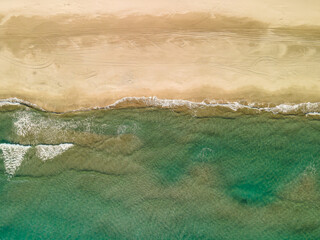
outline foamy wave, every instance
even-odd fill
[[[13,176],[20,166],[24,158],[24,157],[28,150],[31,146],[27,146],[15,144],[0,144],[0,149],[2,150],[4,158],[4,162],[6,173],[12,176]]]
[[[45,134],[48,139],[54,140],[58,134],[63,134],[67,130],[77,129],[79,127],[83,127],[85,132],[90,132],[92,124],[91,122],[91,118],[87,118],[82,120],[75,120],[73,119],[68,121],[64,121],[60,119],[54,118],[48,118],[36,112],[26,111],[17,111],[14,116],[15,120],[14,123],[14,127],[15,131],[18,136],[32,136],[36,139],[40,133]]]
[[[312,115],[320,114],[320,102],[313,103],[307,102],[309,103],[289,104],[282,104],[272,107],[256,107],[257,104],[251,104],[245,105],[238,102],[234,102],[220,103],[218,101],[214,100],[207,102],[194,102],[186,100],[159,99],[156,97],[127,97],[123,98],[108,106],[105,108],[115,108],[122,105],[126,103],[137,102],[143,103],[144,106],[151,107],[171,108],[182,107],[186,107],[192,109],[202,107],[223,107],[228,108],[234,111],[237,111],[241,109],[250,109],[255,110],[261,112],[271,112],[275,114],[281,113],[286,114],[291,114],[300,113]]]
[[[115,108],[123,103],[138,102],[144,103],[145,106],[150,106],[167,108],[178,107],[184,106],[189,108],[193,108],[205,105],[205,103],[201,102],[201,103],[189,101],[187,100],[177,100],[163,99],[159,99],[156,97],[125,97],[108,106],[104,107],[107,108]]]
[[[124,106],[136,106],[149,107],[168,108],[172,108],[185,107],[191,109],[202,107],[222,107],[230,109],[236,111],[243,109],[249,109],[254,110],[258,112],[270,112],[276,114],[305,114],[306,116],[313,115],[320,115],[320,102],[311,103],[309,102],[305,103],[293,104],[281,104],[276,106],[270,107],[257,107],[260,105],[255,103],[249,104],[242,104],[238,102],[224,102],[213,100],[210,101],[194,102],[186,100],[162,99],[155,97],[126,97],[118,100],[114,103],[107,106],[98,106],[90,108],[83,108],[70,111],[66,111],[68,112],[87,111],[101,109],[111,109],[118,108]],[[16,98],[6,99],[0,100],[0,104],[3,103],[21,104],[29,106],[40,110],[45,111],[45,110],[36,105],[26,101]]]
[[[306,116],[320,116],[320,113],[316,112],[309,112],[311,113],[307,113]]]
[[[20,105],[20,103],[16,103],[4,101],[1,101],[0,103],[0,107],[4,106],[19,105]]]
[[[320,108],[320,103],[313,103],[307,102],[309,103],[303,103],[291,105],[289,104],[281,104],[277,106],[270,108],[262,108],[261,110],[267,111],[275,113],[297,113],[301,112],[308,115],[313,114],[319,114]]]
[[[69,149],[75,145],[68,143],[64,143],[66,144],[52,145],[38,145],[34,148],[36,148],[36,153],[37,157],[44,161],[55,158],[57,156],[61,154]]]
[[[24,105],[38,109],[43,111],[47,111],[42,108],[38,106],[37,105],[27,101],[17,98],[14,97],[14,98],[1,99],[0,102],[0,106],[9,105]]]
[[[48,132],[54,133],[58,130],[64,129],[68,127],[77,127],[76,125],[71,122],[68,123],[49,118],[47,119],[46,119],[38,114],[33,112],[25,111],[18,111],[15,115],[14,127],[17,135],[22,136],[28,136],[26,135],[31,134],[34,136],[38,134],[44,129],[48,130]]]

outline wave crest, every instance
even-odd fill
[[[154,96],[152,97],[125,97],[107,106],[98,106],[90,108],[82,108],[70,111],[63,112],[63,113],[85,111],[95,110],[123,108],[130,107],[148,107],[167,108],[172,109],[179,108],[183,107],[189,109],[193,109],[205,107],[215,108],[220,107],[229,109],[235,112],[243,109],[247,109],[255,111],[258,113],[261,112],[269,112],[275,114],[304,114],[307,116],[315,116],[320,115],[320,102],[316,102],[312,103],[310,102],[295,104],[281,104],[272,106],[272,104],[263,104],[255,103],[245,104],[238,102],[225,102],[214,100],[198,102],[193,102],[188,100],[170,99],[160,99]],[[0,102],[0,107],[6,105],[23,105],[37,109],[45,112],[49,112],[38,106],[32,103],[17,98],[1,99]]]

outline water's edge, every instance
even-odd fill
[[[257,113],[264,113],[264,112],[276,114],[284,114],[312,116],[320,116],[320,102],[307,102],[295,104],[291,103],[284,103],[279,105],[255,103],[246,104],[238,102],[225,102],[214,100],[198,102],[194,102],[186,100],[174,99],[161,99],[154,96],[152,97],[126,97],[118,100],[112,104],[105,106],[98,106],[90,108],[81,108],[69,111],[61,112],[49,111],[33,103],[17,98],[0,99],[0,107],[12,105],[23,106],[46,112],[59,114],[77,112],[82,112],[94,110],[114,109],[123,108],[135,108],[152,107],[168,109],[174,109],[181,108],[194,109],[207,107],[208,108],[224,108],[236,112],[240,110],[251,110]]]

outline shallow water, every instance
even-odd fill
[[[99,110],[81,113],[59,114],[47,113],[20,106],[14,106],[0,111],[0,218],[0,239],[192,239],[320,239],[320,157],[320,121],[303,116],[264,113],[251,115],[237,112],[220,112],[210,116],[198,117],[188,113],[154,108]],[[9,171],[10,156],[22,156],[22,162]],[[24,155],[20,148],[31,145]]]

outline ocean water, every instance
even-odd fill
[[[45,112],[17,104],[0,107],[0,239],[223,239],[228,240],[255,239],[320,239],[320,120],[316,115],[286,114],[267,112],[257,113],[220,109],[211,114],[207,112],[200,114],[179,109],[139,108],[96,110],[59,114]]]

